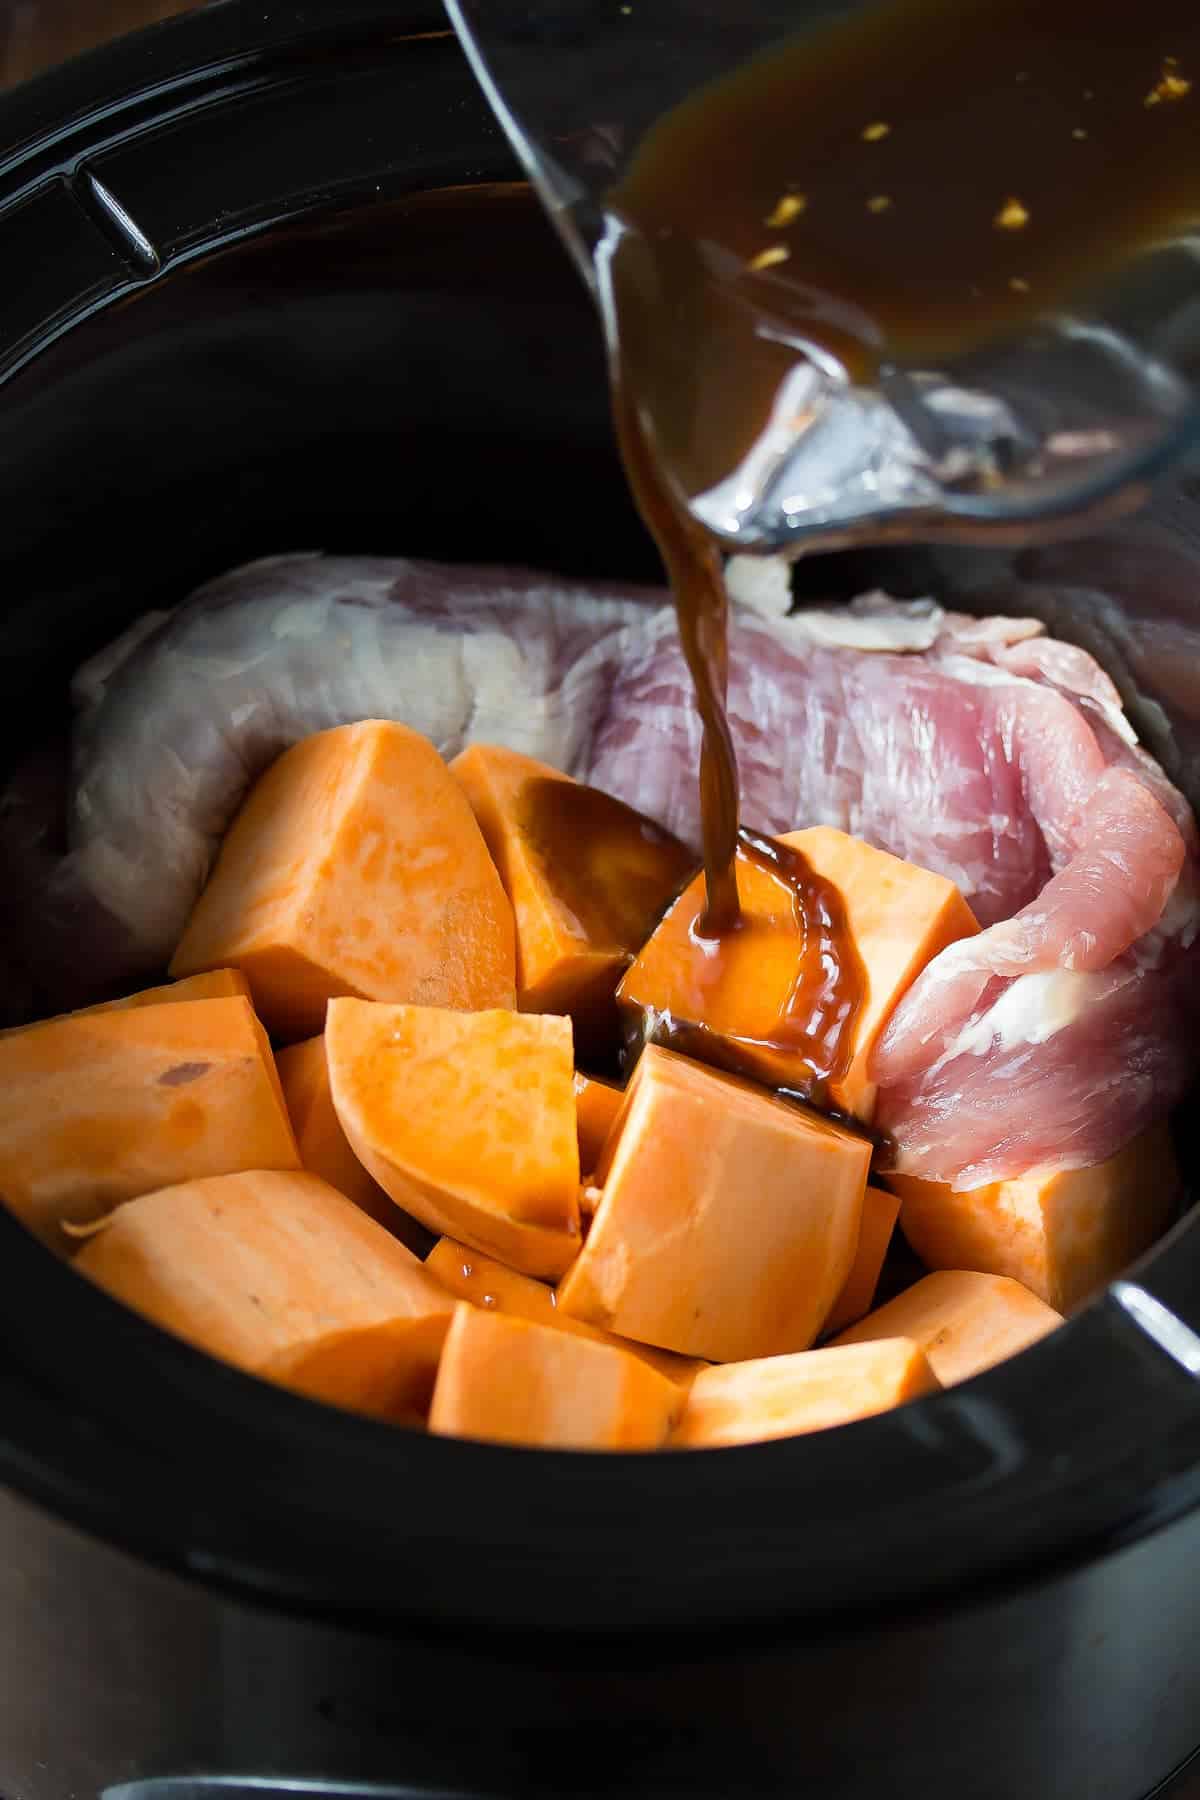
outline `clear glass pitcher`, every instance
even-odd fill
[[[868,379],[856,379],[808,342],[758,285],[755,329],[795,350],[763,430],[714,477],[694,481],[660,457],[686,508],[732,550],[796,554],[811,546],[890,540],[1028,541],[1082,530],[1138,503],[1155,477],[1200,438],[1200,237],[1180,228],[1077,296],[1003,337],[917,364],[883,361]],[[446,0],[447,9],[495,112],[595,297],[611,341],[615,329],[612,268],[618,238],[611,198],[647,133],[689,95],[774,45],[864,8],[780,0],[524,0]],[[1083,185],[1078,204],[1103,207],[1104,194]],[[642,421],[653,441],[656,420]]]

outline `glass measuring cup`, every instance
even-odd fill
[[[720,273],[725,300],[782,371],[753,439],[724,452],[712,433],[698,462],[671,440],[654,408],[653,379],[640,383],[644,426],[678,498],[728,549],[796,554],[807,547],[892,539],[1030,540],[1078,531],[1138,503],[1152,479],[1200,437],[1195,377],[1200,369],[1200,236],[1181,229],[1145,247],[1061,303],[965,348],[927,348],[919,359],[882,354],[866,376],[842,362],[806,332],[769,269]],[[647,135],[695,92],[767,49],[867,8],[759,0],[604,0],[587,4],[515,4],[510,0],[447,0],[447,9],[498,117],[596,298],[611,347],[618,337],[622,280],[651,289],[662,273],[658,248],[622,214],[621,187]],[[1080,206],[1103,206],[1103,193],[1080,190]],[[697,392],[713,371],[697,359]],[[720,247],[699,246],[715,270]]]

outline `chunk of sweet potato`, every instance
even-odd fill
[[[114,1011],[208,999],[235,997],[250,998],[249,984],[240,970],[221,969],[137,991],[132,994],[38,1021],[42,1024]],[[28,1027],[5,1028],[0,1037],[9,1036]]]
[[[1059,1312],[1070,1311],[1139,1256],[1163,1233],[1175,1211],[1183,1189],[1166,1123],[1150,1129],[1104,1163],[1076,1171],[1040,1172],[966,1191],[900,1174],[885,1177],[901,1200],[901,1227],[912,1248],[931,1269],[967,1269],[1013,1277]]]
[[[640,1057],[595,1178],[603,1194],[581,1253],[558,1287],[558,1308],[621,1335],[684,1354],[725,1361],[806,1349],[813,1342],[849,1274],[855,1251],[871,1149],[865,1140],[815,1113],[654,1045]]]
[[[242,971],[231,968],[218,968],[178,980],[171,981],[84,1009],[84,1013],[90,1013],[199,1000],[238,997],[250,998],[249,985]]]
[[[60,1225],[91,1222],[122,1201],[179,1181],[249,1169],[297,1170],[300,1162],[268,1040],[247,999],[233,997],[78,1014],[27,1028],[0,1040],[0,1194],[13,1212],[48,1243],[66,1248]]]
[[[615,1084],[595,1077],[590,1077],[576,1072],[574,1082],[581,1170],[585,1176],[590,1175],[597,1165],[605,1142],[622,1104],[623,1090]]]
[[[443,1236],[429,1253],[424,1266],[449,1292],[488,1311],[495,1311],[625,1349],[674,1382],[686,1386],[705,1363],[621,1338],[570,1316],[557,1306],[556,1290],[452,1239]]]
[[[653,1449],[665,1443],[682,1406],[682,1390],[628,1351],[508,1315],[484,1311],[460,1301],[445,1342],[428,1424],[435,1433],[540,1447],[620,1450]]]
[[[404,1247],[331,1187],[310,1174],[255,1171],[168,1187],[123,1205],[82,1249],[75,1266],[109,1293],[171,1332],[236,1366],[328,1402],[400,1420],[425,1411],[454,1302]]]
[[[276,1062],[303,1167],[326,1182],[402,1239],[416,1254],[428,1248],[429,1236],[418,1223],[408,1218],[357,1159],[345,1136],[333,1105],[323,1035],[289,1047],[277,1053]]]
[[[748,1443],[825,1429],[886,1411],[941,1387],[920,1346],[907,1339],[886,1339],[867,1343],[728,1364],[702,1370],[693,1383],[673,1443],[682,1449]]]
[[[963,1271],[940,1271],[927,1276],[833,1340],[835,1345],[859,1344],[886,1338],[908,1337],[920,1345],[941,1385],[951,1386],[1011,1356],[1057,1328],[1063,1322],[1060,1315],[1013,1279]]]
[[[470,802],[513,907],[516,927],[518,1007],[526,1012],[567,1012],[574,1020],[577,1049],[597,1049],[617,1040],[615,990],[622,974],[666,908],[695,868],[695,855],[643,815],[610,796],[516,751],[489,745],[470,745],[449,766]]]
[[[394,1201],[431,1230],[454,1236],[528,1274],[558,1277],[579,1249],[579,1163],[575,1116],[571,1023],[565,1017],[498,1011],[469,1013],[337,999],[330,1002],[325,1038],[333,1104],[353,1153]]]
[[[797,977],[803,947],[787,886],[739,850],[736,871],[743,921],[721,944],[719,956],[708,955],[693,934],[706,900],[702,876],[685,889],[625,975],[617,996],[633,1024],[650,1013],[670,1015],[678,1023],[703,1026],[715,1037],[711,1058],[721,1060],[722,1045],[735,1040],[738,1066],[768,1085],[810,1092],[809,1072],[795,1049],[777,1043],[780,1018]],[[849,1029],[851,1053],[845,1075],[828,1082],[827,1100],[834,1109],[869,1123],[877,1091],[868,1074],[871,1052],[891,1012],[921,970],[947,944],[978,931],[976,921],[953,883],[829,827],[816,827],[783,836],[780,843],[800,851],[815,874],[831,884],[841,898],[849,940],[860,960],[865,984],[861,1008]],[[705,1055],[703,1038],[688,1047]]]
[[[186,975],[221,965],[238,966],[248,978],[256,1007],[270,1030],[286,1040],[321,1031],[327,999],[337,994],[471,1009],[514,1005],[515,955],[512,910],[465,796],[428,740],[396,723],[368,721],[315,734],[287,751],[256,784],[235,820],[171,965],[172,974]]]
[[[861,1318],[870,1310],[900,1208],[898,1196],[868,1184],[864,1198],[858,1245],[849,1276],[823,1328],[823,1334],[833,1334]]]

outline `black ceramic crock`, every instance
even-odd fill
[[[744,1450],[641,1458],[549,1455],[424,1439],[316,1407],[213,1363],[125,1312],[55,1261],[0,1210],[0,1795],[5,1800],[183,1800],[247,1794],[837,1797],[1136,1800],[1190,1755],[1200,1733],[1200,1244],[1188,1218],[1130,1277],[1038,1347],[957,1390],[841,1431]],[[230,3],[78,61],[5,99],[0,118],[0,751],[5,757],[61,720],[67,672],[132,617],[242,558],[287,549],[366,550],[520,562],[612,575],[654,571],[612,455],[596,331],[574,274],[525,193],[435,5]]]

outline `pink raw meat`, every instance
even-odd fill
[[[945,952],[904,1005],[880,1054],[881,1118],[905,1167],[945,1179],[988,1180],[1052,1157],[1068,1165],[1095,1161],[1174,1103],[1194,1065],[1186,991],[1196,928],[1194,826],[1186,802],[1135,744],[1110,678],[1081,649],[1045,638],[1030,618],[974,617],[874,598],[785,617],[778,592],[764,600],[735,582],[730,661],[730,719],[742,769],[744,821],[768,833],[825,821],[955,879],[987,929],[961,963]],[[357,717],[396,717],[424,732],[449,755],[469,741],[502,741],[598,783],[697,843],[698,732],[671,611],[661,591],[565,582],[545,575],[365,559],[287,557],[232,573],[81,670],[67,856],[61,856],[20,780],[7,795],[9,853],[16,842],[24,903],[6,924],[7,940],[34,973],[37,1005],[67,1005],[156,973],[167,960],[246,786],[285,747],[307,733]]]
[[[950,628],[933,651],[903,655],[815,645],[805,634],[803,619],[768,619],[735,610],[731,632],[728,710],[739,759],[744,821],[769,834],[817,823],[833,825],[955,880],[983,923],[1006,917],[1039,891],[1050,870],[1046,841],[1054,839],[1066,800],[1055,787],[1049,763],[1039,759],[1030,781],[1019,754],[1022,718],[1036,705],[1070,741],[1081,740],[1099,769],[1105,765],[1077,708],[1057,694],[993,678],[987,665],[958,651]],[[687,672],[670,630],[654,641],[638,642],[617,672],[607,717],[596,732],[590,775],[596,783],[630,800],[693,842],[698,841],[696,780],[700,732],[690,704]]]
[[[1180,1098],[1197,1065],[1196,828],[1187,802],[1129,736],[1115,685],[1087,653],[1071,645],[1024,635],[1020,620],[973,622],[948,614],[932,646],[906,657],[797,645],[777,621],[769,631],[744,617],[734,632],[729,707],[742,770],[744,815],[769,832],[824,821],[957,880],[987,931],[941,954],[901,1006],[878,1057],[879,1126],[889,1139],[893,1167],[967,1187],[1023,1173],[1034,1166],[1082,1167],[1110,1155]],[[686,703],[686,673],[667,647],[619,672],[608,725],[598,736],[594,774],[601,784],[626,793],[640,776],[639,804],[658,816],[678,815],[686,799],[677,789],[696,765],[698,730]]]
[[[908,1171],[970,1187],[1039,1166],[1068,1168],[1115,1154],[1132,1132],[1178,1098],[1194,1066],[1197,905],[1196,871],[1179,830],[1142,779],[1125,768],[1111,767],[1096,783],[1077,830],[1073,852],[1039,895],[1014,917],[947,949],[928,966],[896,1009],[875,1057],[874,1072],[882,1085],[876,1124],[894,1140],[896,1165]]]

